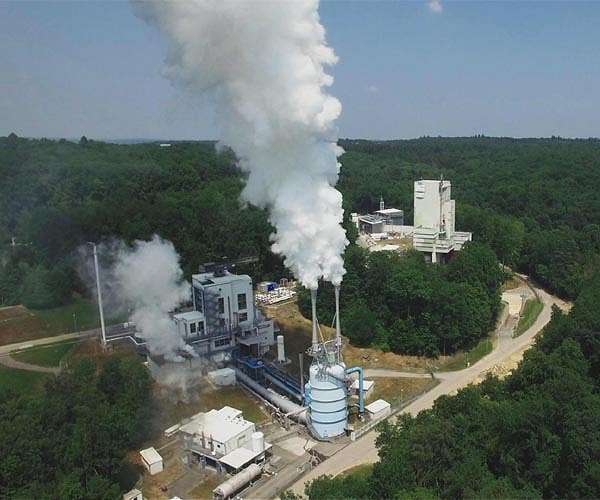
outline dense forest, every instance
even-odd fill
[[[156,233],[173,242],[180,255],[187,275],[197,271],[199,264],[224,258],[257,256],[259,261],[247,270],[257,277],[279,277],[283,272],[281,261],[269,251],[269,235],[272,229],[263,210],[242,206],[238,198],[245,182],[230,151],[216,152],[214,143],[175,143],[168,149],[154,144],[119,145],[90,141],[84,138],[79,142],[22,139],[11,136],[0,139],[0,304],[24,303],[33,308],[53,307],[69,301],[73,291],[86,292],[75,272],[77,249],[89,241],[99,242],[118,238],[130,242],[136,239],[148,239]]]
[[[405,210],[407,223],[411,222],[414,179],[443,177],[452,181],[453,196],[457,201],[457,228],[474,232],[474,244],[457,263],[444,270],[422,265],[413,257],[403,261],[391,256],[367,256],[351,245],[345,256],[348,271],[341,294],[345,310],[345,331],[356,345],[374,345],[400,352],[434,355],[466,347],[486,333],[498,308],[497,288],[499,278],[490,265],[482,275],[465,270],[496,260],[528,274],[551,291],[568,298],[576,297],[583,283],[600,265],[600,200],[595,187],[600,178],[600,140],[473,138],[424,138],[416,140],[379,142],[350,140],[339,141],[346,150],[338,186],[343,194],[346,214],[374,210],[382,194],[387,204]],[[174,243],[188,277],[203,262],[256,255],[259,262],[246,269],[255,279],[278,278],[287,274],[280,258],[269,252],[269,236],[272,230],[264,210],[242,205],[239,198],[245,180],[230,150],[217,150],[212,142],[182,142],[163,149],[156,143],[121,145],[86,140],[77,142],[22,139],[13,135],[0,139],[0,304],[23,303],[34,308],[52,307],[71,301],[74,292],[86,293],[75,271],[78,249],[88,241],[148,239],[155,232]],[[324,292],[320,317],[327,322],[331,316],[330,294]],[[445,301],[450,305],[443,311],[434,306]],[[347,223],[351,241],[355,235]],[[452,319],[442,325],[441,316]],[[461,302],[457,296],[469,297]]]
[[[7,498],[114,499],[119,497],[123,489],[132,484],[120,484],[126,476],[125,456],[129,450],[140,445],[146,431],[150,407],[150,375],[139,359],[113,357],[99,368],[89,359],[80,360],[73,368],[62,372],[59,376],[48,381],[42,393],[25,394],[10,390],[0,393],[0,497]]]
[[[463,389],[455,396],[444,396],[438,399],[432,409],[422,412],[416,418],[403,414],[395,424],[383,423],[377,440],[380,460],[373,469],[345,477],[320,478],[310,483],[306,491],[310,499],[350,499],[395,498],[401,499],[468,498],[600,498],[600,337],[600,320],[596,310],[600,299],[600,274],[585,284],[570,314],[566,315],[555,308],[551,321],[533,348],[527,352],[521,365],[505,380],[489,377],[480,385]]]
[[[473,231],[475,240],[489,244],[496,253],[499,260],[530,275],[551,291],[568,298],[576,297],[585,278],[590,276],[599,265],[600,245],[600,198],[596,190],[600,177],[600,140],[538,139],[522,139],[474,137],[470,138],[426,138],[398,141],[376,141],[344,140],[339,143],[345,150],[339,185],[347,210],[365,213],[376,208],[381,194],[388,205],[405,210],[407,224],[412,222],[413,182],[421,178],[437,179],[442,175],[451,181],[453,198],[457,201],[456,224],[458,230]]]
[[[345,335],[356,346],[375,346],[385,351],[434,357],[472,346],[492,329],[500,304],[500,286],[504,279],[504,274],[493,251],[485,244],[469,243],[447,267],[427,264],[419,252],[412,252],[405,256],[388,252],[370,253],[355,245],[348,248],[345,255],[346,274],[340,297],[340,306],[343,311],[342,326]],[[331,286],[324,283],[320,288],[317,315],[328,324],[334,314],[334,294]],[[299,308],[306,317],[310,317],[310,294],[304,289],[299,292]]]

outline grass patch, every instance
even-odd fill
[[[529,329],[535,322],[539,315],[543,309],[543,303],[537,298],[527,300],[524,306],[522,313],[515,331],[514,337],[519,336]]]
[[[439,367],[439,371],[455,371],[464,369],[474,364],[493,350],[493,344],[491,338],[484,338],[475,347],[465,353],[466,352],[460,352],[451,357],[448,361],[444,363]]]
[[[398,407],[405,401],[413,397],[423,393],[431,389],[437,385],[440,381],[430,378],[413,378],[381,377],[370,377],[368,378],[374,380],[375,384],[372,394],[368,398],[367,403],[380,399],[383,399],[388,402],[394,407]]]
[[[0,365],[0,393],[10,388],[19,393],[29,393],[41,389],[45,381],[53,375],[45,373],[35,372],[23,370],[11,369]]]
[[[43,347],[34,347],[12,355],[13,358],[19,361],[45,367],[56,367],[60,365],[61,360],[67,356],[74,349],[75,343],[71,342],[65,342]]]
[[[212,409],[219,409],[225,406],[230,406],[242,411],[244,418],[253,422],[258,423],[266,420],[267,416],[258,405],[255,399],[248,395],[245,391],[238,387],[224,387],[214,391],[203,393],[201,396],[204,409],[201,411],[208,411]]]
[[[505,281],[502,286],[502,291],[512,290],[518,288],[523,285],[523,283],[522,279],[513,274],[510,278]]]
[[[212,500],[213,496],[213,490],[227,478],[222,477],[220,478],[215,474],[208,474],[206,478],[202,482],[191,491],[189,493],[190,498],[197,499],[208,499]]]
[[[79,297],[73,303],[56,308],[44,310],[34,310],[33,312],[44,324],[49,335],[55,335],[88,330],[100,327],[100,322],[98,308],[96,303],[85,300]],[[114,315],[112,316],[105,311],[105,316],[107,324],[112,324],[126,321],[126,317]]]
[[[374,464],[363,464],[361,465],[355,466],[344,471],[338,476],[340,477],[355,476],[361,478],[367,478],[371,476],[373,470]]]

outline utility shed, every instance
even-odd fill
[[[151,475],[154,475],[163,471],[163,459],[153,446],[152,447],[139,451],[144,465]]]
[[[143,497],[142,492],[139,490],[134,488],[128,492],[123,494],[122,498],[124,499],[122,500],[144,500]]]
[[[215,385],[220,386],[228,386],[235,385],[236,381],[235,372],[232,368],[224,368],[223,369],[215,370],[208,373],[208,377]]]
[[[380,399],[371,403],[365,407],[365,409],[371,420],[378,420],[386,417],[391,414],[391,405],[386,400]]]
[[[363,393],[366,399],[371,394],[373,387],[374,389],[375,382],[371,380],[363,380]],[[353,395],[359,395],[359,379],[355,379],[350,388]]]

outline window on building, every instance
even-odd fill
[[[214,344],[215,348],[218,347],[225,346],[230,344],[230,340],[227,338],[223,339],[215,340]]]
[[[221,296],[218,300],[218,312],[221,314],[225,313],[224,312],[224,298],[222,297]]]
[[[189,324],[189,329],[191,334],[197,333],[196,332],[197,330],[196,323],[193,322]]]
[[[239,313],[239,322],[246,322],[248,319],[248,313],[244,312],[245,313]]]
[[[193,287],[193,288],[195,307],[197,311],[203,312],[203,300],[202,293],[201,289],[199,289],[195,287]]]
[[[237,295],[238,305],[238,310],[243,310],[247,309],[247,300],[246,295],[245,293],[241,293]]]
[[[204,323],[205,322],[198,322],[198,328],[197,332],[199,336],[203,336],[205,334]]]

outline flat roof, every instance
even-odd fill
[[[140,455],[141,455],[143,460],[150,465],[160,462],[162,462],[162,458],[159,454],[154,447],[151,447],[140,451]]]
[[[224,463],[236,469],[240,468],[252,460],[262,452],[258,452],[258,453],[246,448],[241,447],[234,450],[220,459],[220,462]]]
[[[371,413],[377,413],[390,407],[392,405],[386,401],[382,399],[380,399],[371,403],[364,408]]]
[[[382,214],[383,215],[402,214],[403,214],[403,210],[398,209],[394,208],[387,208],[389,209],[378,210],[374,213]]]
[[[226,284],[238,281],[247,281],[251,282],[251,278],[247,275],[240,275],[234,274],[227,272],[222,276],[216,276],[211,272],[207,273],[196,274],[192,275],[192,280],[195,281],[204,286],[217,285],[222,284]]]
[[[189,422],[181,426],[180,432],[196,435],[203,433],[207,437],[211,437],[218,442],[223,443],[245,431],[254,428],[254,423],[243,419],[241,411],[231,407],[226,406],[218,410],[211,410],[205,413],[199,413],[192,417]]]
[[[173,318],[177,320],[194,321],[204,320],[204,317],[202,313],[198,311],[188,311],[190,312],[186,312],[175,314],[174,313]]]
[[[363,385],[363,391],[367,391],[371,389],[375,382],[371,380],[364,380]],[[359,380],[357,379],[352,383],[351,388],[354,389],[358,390],[359,388]]]
[[[363,215],[359,216],[359,221],[370,224],[376,224],[385,222],[378,216],[368,214],[370,215]]]

